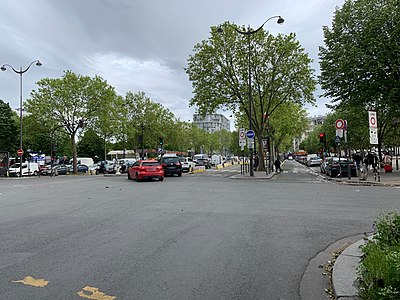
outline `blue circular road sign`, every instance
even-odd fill
[[[255,134],[253,130],[248,130],[246,133],[247,138],[251,139],[254,138]]]

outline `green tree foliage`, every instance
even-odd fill
[[[77,145],[77,150],[79,157],[90,157],[94,158],[96,157],[100,160],[105,160],[103,149],[103,145],[104,141],[102,137],[100,137],[93,129],[89,129],[84,132]]]
[[[324,27],[325,46],[320,48],[320,59],[321,71],[320,82],[322,87],[325,91],[324,96],[332,97],[334,105],[346,109],[353,107],[368,109],[375,109],[378,113],[378,130],[379,142],[384,141],[384,137],[393,129],[393,121],[400,113],[400,5],[398,0],[347,0],[341,9],[336,10],[332,24],[332,28]]]
[[[194,90],[194,95],[189,104],[197,106],[201,114],[210,113],[220,109],[228,109],[241,115],[245,114],[249,120],[251,109],[252,124],[259,144],[266,132],[266,117],[273,115],[278,107],[284,103],[289,102],[297,104],[314,103],[313,93],[316,83],[313,75],[313,71],[310,67],[311,60],[301,47],[294,34],[273,36],[266,31],[261,30],[250,36],[237,33],[235,29],[236,25],[226,23],[221,26],[223,33],[219,33],[216,27],[211,27],[211,37],[194,46],[194,54],[189,57],[186,71],[192,83]],[[250,40],[250,60],[252,83],[252,100],[250,106],[248,95],[248,65],[249,43],[248,36]]]
[[[141,145],[138,143],[139,137],[142,133],[142,124],[144,136],[143,142],[145,148],[158,149],[158,138],[162,135],[164,142],[163,148],[167,149],[176,150],[171,148],[177,147],[177,137],[175,133],[175,118],[172,112],[164,107],[159,103],[155,103],[142,92],[136,93],[128,92],[125,97],[125,106],[127,107],[126,120],[126,131],[129,139],[135,144],[131,145],[137,150]]]
[[[109,85],[100,77],[96,76],[93,78],[86,76],[77,75],[70,71],[66,71],[63,77],[58,79],[46,78],[41,79],[38,83],[39,89],[31,92],[31,98],[26,101],[27,111],[53,131],[61,127],[69,137],[74,163],[74,171],[76,174],[76,158],[77,154],[76,145],[76,139],[78,131],[82,130],[82,125],[86,124],[90,126],[92,122],[95,122],[100,114],[110,110],[108,109],[116,99],[114,88]]]
[[[3,102],[5,101],[0,100],[0,151],[6,151],[10,152],[10,155],[14,155],[19,147],[19,126],[18,118],[16,114],[9,105],[10,104]]]

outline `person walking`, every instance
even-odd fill
[[[283,172],[283,170],[281,168],[281,163],[279,159],[279,157],[277,157],[275,161],[275,166],[276,172]]]

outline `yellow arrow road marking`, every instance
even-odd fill
[[[100,292],[98,288],[87,286],[85,286],[81,291],[77,293],[80,297],[88,299],[101,300],[112,300],[117,298],[114,296],[109,296],[102,292]],[[84,292],[87,292],[91,294],[87,294]]]
[[[46,286],[49,282],[50,281],[46,281],[43,279],[36,279],[30,276],[28,276],[21,280],[13,281],[15,283],[23,283],[23,284],[32,286],[37,287],[42,287]]]

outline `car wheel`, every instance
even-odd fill
[[[159,177],[159,181],[163,181],[164,179],[164,177]]]
[[[182,176],[182,172],[180,172],[179,174],[178,172],[178,177],[181,177]]]
[[[138,174],[139,173],[136,173],[134,179],[135,181],[139,181]]]
[[[34,171],[33,175],[36,176],[38,176],[38,171]]]
[[[19,172],[17,172],[16,175],[17,177],[21,177],[21,173]]]
[[[129,172],[127,174],[128,180],[131,180],[132,179]]]

